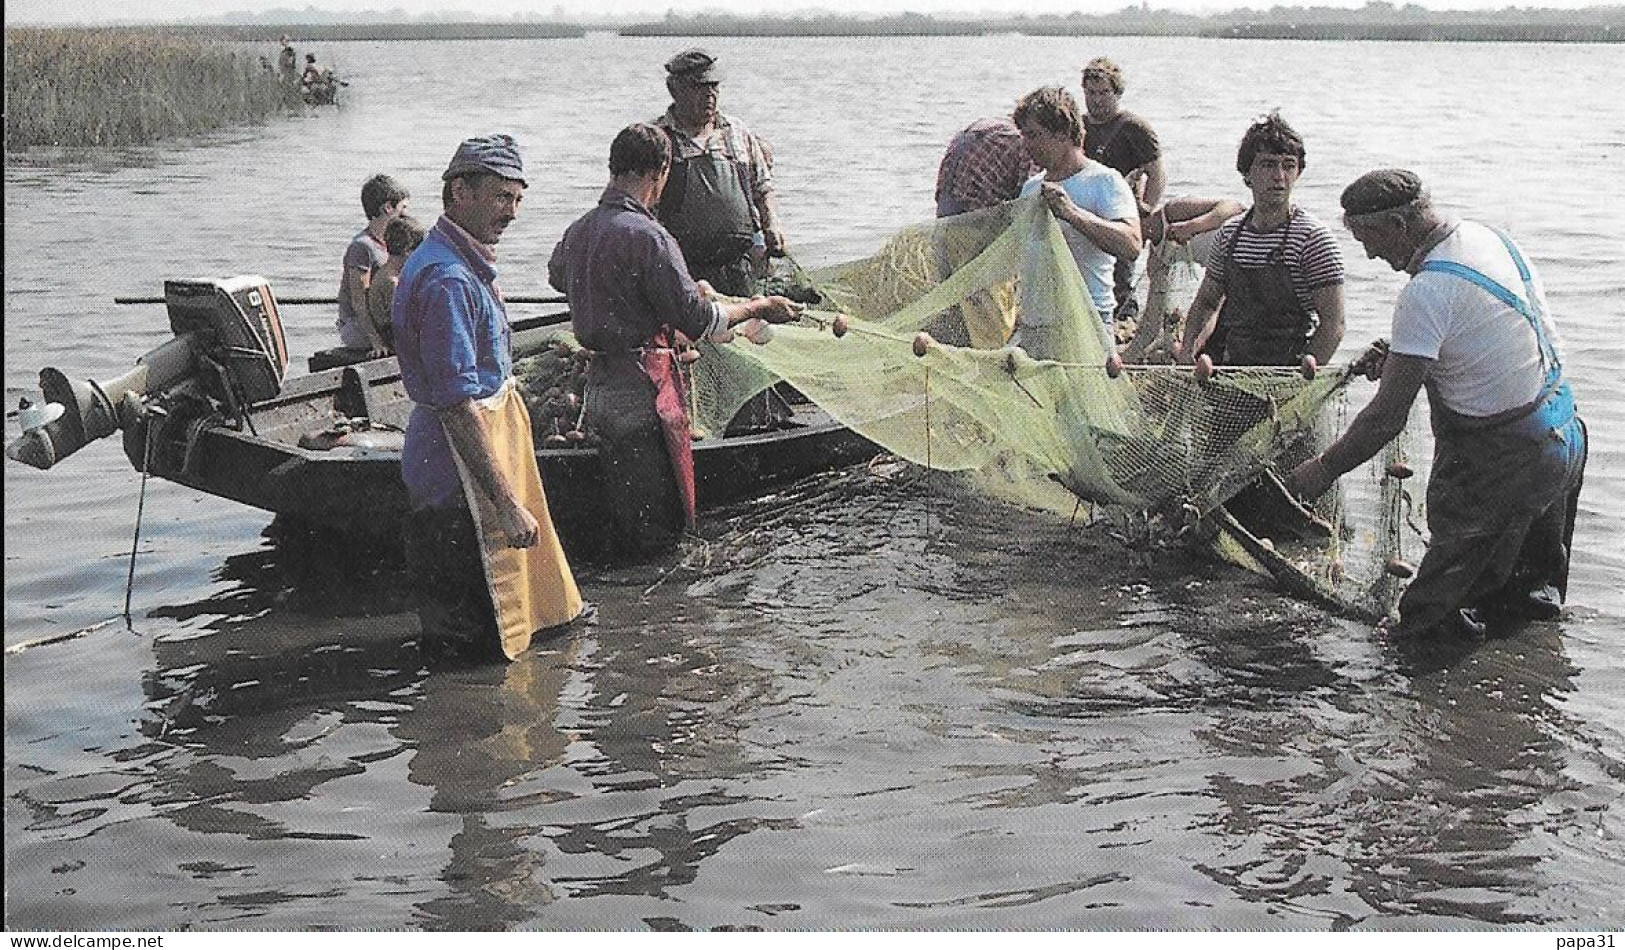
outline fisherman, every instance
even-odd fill
[[[582,601],[553,529],[536,466],[528,414],[514,381],[508,318],[496,283],[495,246],[517,214],[526,186],[521,156],[512,136],[492,135],[462,141],[442,176],[444,212],[405,264],[394,299],[392,319],[402,381],[414,404],[402,453],[402,474],[412,508],[405,525],[406,554],[423,629],[422,646],[430,652],[489,654],[497,643],[510,659],[526,649],[534,631],[566,623],[582,613]]]
[[[1563,373],[1558,336],[1535,267],[1511,238],[1482,224],[1451,219],[1434,207],[1417,174],[1385,168],[1362,175],[1341,193],[1345,224],[1368,255],[1412,276],[1396,303],[1389,348],[1372,373],[1381,373],[1378,391],[1339,440],[1292,471],[1287,485],[1304,498],[1321,496],[1338,477],[1366,461],[1402,431],[1419,388],[1427,388],[1436,447],[1427,493],[1428,550],[1400,602],[1396,636],[1483,634],[1486,621],[1500,614],[1547,620],[1559,615],[1566,592],[1574,521],[1587,453],[1586,431]]]
[[[714,55],[692,47],[676,54],[665,64],[667,88],[673,102],[655,122],[672,139],[673,159],[670,182],[654,211],[677,241],[693,278],[706,280],[718,293],[749,298],[758,291],[754,254],[780,256],[786,251],[786,240],[777,220],[771,156],[764,142],[737,119],[718,112],[719,85],[724,77]],[[781,396],[769,389],[746,403],[729,424],[729,433],[774,428],[790,414]]]
[[[368,289],[378,268],[385,264],[389,256],[385,241],[385,231],[391,222],[406,212],[410,195],[405,187],[389,175],[377,173],[366,181],[361,190],[361,203],[368,223],[349,243],[343,258],[339,291],[337,327],[341,346],[356,353],[355,357],[380,358],[393,352],[388,342],[368,315]]]
[[[1303,139],[1274,111],[1251,124],[1239,145],[1236,166],[1253,196],[1253,206],[1241,217],[1222,226],[1207,261],[1207,271],[1189,311],[1184,337],[1176,346],[1176,357],[1190,364],[1203,352],[1219,365],[1298,365],[1307,353],[1322,365],[1330,361],[1344,334],[1344,265],[1333,233],[1292,201],[1293,188],[1307,162]]]
[[[1136,194],[1142,231],[1147,227],[1150,214],[1162,201],[1166,179],[1158,137],[1145,118],[1120,107],[1125,85],[1122,69],[1107,57],[1096,57],[1084,66],[1081,77],[1085,106],[1084,124],[1087,153],[1090,158],[1121,173]],[[1138,258],[1117,258],[1113,271],[1115,311],[1112,316],[1113,322],[1125,322],[1138,316],[1138,302],[1134,295],[1134,273]]]
[[[297,81],[298,69],[298,61],[297,54],[291,43],[291,37],[287,34],[283,34],[280,38],[281,47],[278,61],[280,80],[290,87]]]
[[[622,130],[612,142],[609,158],[610,180],[596,207],[569,226],[549,259],[549,282],[567,295],[576,339],[591,352],[586,385],[586,423],[601,439],[599,453],[622,556],[642,557],[671,549],[695,520],[695,497],[689,423],[673,332],[698,340],[755,318],[771,323],[788,323],[798,318],[803,306],[781,296],[760,297],[726,305],[707,297],[705,286],[692,279],[677,241],[652,213],[674,172],[671,135],[658,126],[637,123]]]
[[[946,217],[992,206],[1016,198],[1026,180],[1037,172],[1017,127],[1007,116],[980,118],[953,136],[939,165],[935,194],[937,217]]]
[[[314,53],[306,53],[305,64],[300,77],[301,90],[308,94],[320,84],[322,73],[316,62],[316,57]]]
[[[1022,196],[1041,192],[1054,215],[1063,225],[1063,232],[1103,326],[1108,326],[1114,305],[1111,278],[1114,258],[1137,258],[1142,242],[1136,202],[1123,176],[1087,157],[1083,127],[1074,97],[1062,87],[1045,87],[1028,94],[1019,102],[1012,116],[1032,157],[1045,174],[1031,178],[1022,188]],[[1058,358],[1048,342],[1049,334],[1033,324],[1034,315],[1023,314],[1019,342],[1034,359]]]

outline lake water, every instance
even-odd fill
[[[956,129],[1042,84],[1076,85],[1080,62],[1106,52],[1128,69],[1127,105],[1156,124],[1175,193],[1246,195],[1232,162],[1240,132],[1255,115],[1279,106],[1309,144],[1299,203],[1330,223],[1342,185],[1378,164],[1417,168],[1446,208],[1510,228],[1542,270],[1593,441],[1566,617],[1436,664],[1398,658],[1369,631],[1175,552],[1146,557],[1091,529],[1003,510],[905,470],[843,473],[707,520],[708,564],[582,573],[597,620],[508,666],[426,671],[395,571],[279,554],[262,535],[270,516],[159,481],[147,485],[130,629],[120,620],[140,486],[114,439],[90,447],[49,474],[5,463],[5,922],[8,929],[373,928],[1602,928],[1625,919],[1625,658],[1625,457],[1620,453],[1625,142],[1625,60],[1614,47],[999,38],[714,41],[730,71],[721,106],[771,139],[787,236],[807,264],[861,257],[898,226],[929,216],[939,150]],[[358,185],[376,170],[398,175],[426,221],[438,211],[438,173],[462,136],[504,130],[524,143],[531,190],[500,248],[508,293],[545,293],[544,261],[565,225],[596,199],[614,131],[665,108],[661,63],[682,43],[595,35],[581,40],[327,44],[314,49],[350,79],[345,105],[195,143],[89,156],[8,156],[5,172],[5,389],[11,407],[49,364],[76,378],[110,378],[169,335],[161,307],[114,307],[115,294],[158,294],[163,278],[259,272],[283,295],[332,293],[345,241],[361,226]],[[1402,280],[1338,231],[1349,266],[1349,350],[1383,333]],[[325,307],[285,309],[296,365],[334,337]]]

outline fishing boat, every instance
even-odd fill
[[[53,367],[40,372],[43,403],[21,406],[22,434],[5,447],[8,457],[47,470],[89,443],[121,432],[125,454],[137,471],[271,512],[297,524],[356,536],[391,537],[409,506],[399,467],[404,431],[411,408],[394,356],[337,366],[287,378],[288,358],[277,301],[263,277],[247,276],[225,279],[165,281],[165,301],[174,338],[140,358],[134,369],[110,383],[75,382]],[[694,444],[698,501],[702,508],[749,498],[795,479],[872,458],[880,449],[812,405],[797,405],[790,419],[776,430],[705,439]],[[555,526],[571,553],[598,549],[608,517],[597,450],[589,445],[538,447],[536,453]],[[539,342],[569,320],[566,311],[515,323],[515,351]]]

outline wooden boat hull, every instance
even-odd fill
[[[348,535],[393,535],[409,506],[400,471],[400,441],[411,407],[393,357],[326,370],[286,381],[281,394],[250,407],[241,426],[216,419],[143,421],[124,429],[125,454],[139,471],[144,457],[151,458],[150,474],[214,495]],[[704,508],[740,500],[801,477],[872,458],[880,449],[813,406],[800,406],[790,428],[757,434],[704,440],[694,444],[698,502]],[[536,453],[554,522],[569,550],[596,549],[608,517],[596,448],[539,448]],[[330,448],[310,447],[314,435],[331,432],[335,419],[369,421]]]

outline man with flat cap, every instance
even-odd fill
[[[1388,352],[1372,368],[1381,375],[1378,392],[1340,439],[1292,472],[1287,484],[1304,497],[1320,496],[1339,476],[1367,460],[1402,431],[1418,390],[1426,388],[1436,445],[1427,494],[1429,548],[1399,604],[1399,636],[1482,636],[1487,622],[1503,617],[1555,619],[1565,597],[1575,512],[1587,454],[1587,434],[1562,368],[1561,347],[1539,276],[1523,251],[1505,234],[1475,222],[1455,220],[1437,211],[1415,173],[1384,168],[1359,177],[1341,195],[1345,223],[1367,253],[1412,276],[1397,300]]]
[[[444,212],[403,266],[392,307],[392,325],[403,384],[414,405],[405,436],[401,470],[412,507],[404,528],[407,558],[427,650],[490,655],[498,645],[510,659],[526,648],[534,631],[567,622],[581,613],[582,601],[551,524],[536,467],[528,414],[513,380],[509,322],[496,281],[496,246],[507,226],[515,219],[526,187],[521,156],[514,138],[501,134],[467,139],[460,144],[442,176]]]
[[[693,48],[681,51],[665,63],[666,85],[673,102],[654,124],[670,136],[673,155],[668,181],[655,212],[681,249],[691,275],[727,295],[749,297],[758,291],[753,252],[759,234],[765,254],[776,255],[785,251],[785,239],[776,219],[776,199],[767,144],[737,119],[718,112],[718,93],[723,74],[715,55]],[[771,427],[785,415],[781,399],[766,391],[743,406],[729,427],[731,432]]]

